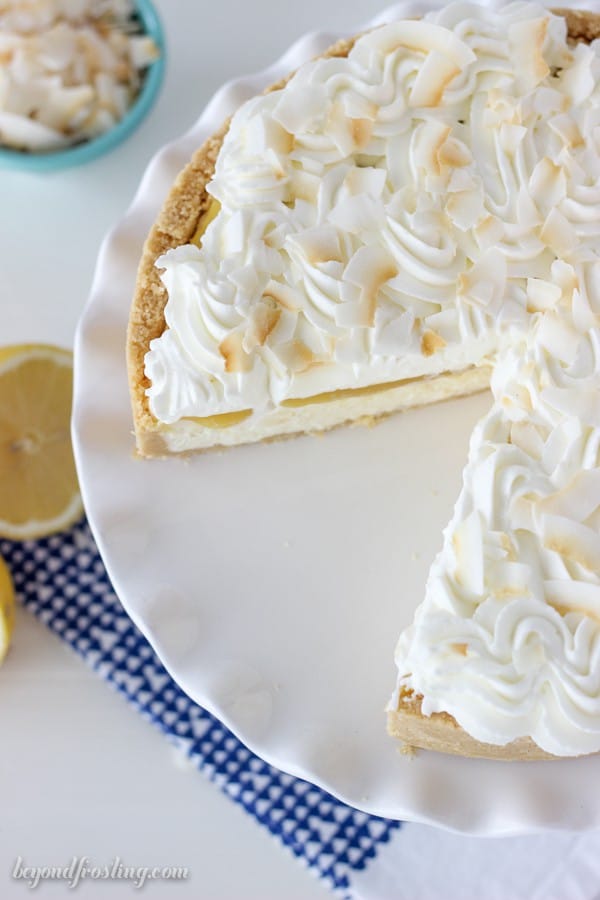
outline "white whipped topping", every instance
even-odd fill
[[[157,58],[158,50],[151,38],[139,33],[139,25],[134,18],[134,6],[131,0],[0,0],[0,144],[25,151],[44,151],[57,149],[92,138],[113,127],[124,115],[139,91],[142,71]]]
[[[569,209],[561,214],[550,201],[563,190],[566,174],[555,167],[586,124],[567,101],[571,93],[584,90],[588,71],[583,61],[568,85],[553,77],[548,68],[569,65],[564,23],[539,7],[518,3],[496,13],[462,2],[418,21],[395,22],[361,37],[347,57],[316,60],[302,67],[284,89],[249,101],[233,117],[208,190],[222,205],[198,246],[179,247],[158,260],[169,296],[165,314],[168,327],[146,356],[151,411],[162,422],[252,408],[257,416],[287,399],[431,374],[476,364],[496,349],[498,326],[527,320],[527,278],[545,275],[558,243],[570,240]]]
[[[497,363],[492,379],[494,405],[473,432],[463,488],[428,580],[425,600],[418,609],[413,625],[401,636],[396,655],[401,687],[423,695],[423,713],[450,712],[464,729],[481,741],[503,745],[526,734],[545,750],[560,756],[600,751],[600,259],[552,265],[550,287],[559,286],[559,297],[550,309],[535,316],[534,327],[525,335],[516,335]]]
[[[346,59],[321,60],[303,67],[284,90],[250,101],[234,116],[209,189],[221,207],[199,247],[179,247],[159,260],[169,295],[166,332],[152,344],[146,361],[151,409],[162,422],[251,408],[258,416],[287,398],[436,373],[494,359],[494,406],[473,433],[464,486],[413,626],[402,635],[397,652],[399,687],[423,695],[423,712],[447,711],[474,737],[500,745],[530,735],[546,751],[567,756],[600,750],[600,214],[600,45],[567,47],[564,21],[535,5],[516,3],[496,12],[457,2],[421,21],[393,23],[362,37]]]

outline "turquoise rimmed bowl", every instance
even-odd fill
[[[140,92],[124,116],[114,127],[100,135],[83,143],[55,151],[39,152],[29,152],[0,147],[0,168],[12,168],[40,172],[50,171],[86,163],[112,150],[129,136],[140,124],[156,101],[163,79],[165,67],[165,41],[162,23],[150,0],[135,0],[135,7],[145,33],[152,37],[159,50],[160,55],[148,68],[144,75]]]

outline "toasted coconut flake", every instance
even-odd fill
[[[537,340],[541,346],[547,349],[552,356],[568,365],[573,363],[577,355],[581,341],[581,337],[574,328],[563,321],[551,310],[543,316],[537,334]]]
[[[309,264],[313,265],[330,261],[342,262],[343,258],[337,230],[333,227],[328,225],[321,225],[304,231],[294,236],[293,241],[301,250]]]
[[[554,515],[545,515],[542,524],[543,544],[546,548],[555,552],[567,559],[580,564],[591,572],[600,572],[600,536],[591,528],[560,516]]]
[[[270,280],[263,294],[263,297],[272,299],[282,308],[290,312],[297,312],[301,307],[301,299],[295,291],[288,285]]]
[[[159,51],[155,43],[152,38],[146,35],[140,35],[129,38],[129,58],[134,69],[144,69],[159,58]]]
[[[561,137],[566,147],[574,149],[583,145],[584,141],[580,129],[571,115],[564,113],[551,118],[548,123],[552,130]]]
[[[223,339],[219,346],[219,351],[225,362],[225,371],[229,373],[243,372],[249,371],[251,367],[251,361],[250,357],[245,351],[243,347],[243,335],[238,332],[234,332]]]
[[[351,134],[354,144],[357,149],[364,149],[367,145],[371,137],[373,129],[373,121],[366,118],[351,118],[349,121]]]
[[[476,225],[485,216],[486,212],[480,191],[474,190],[472,191],[463,191],[450,194],[446,203],[446,211],[452,222],[459,228],[466,230]]]
[[[440,335],[433,331],[429,330],[423,333],[421,340],[421,352],[426,356],[431,356],[446,346],[446,342]]]
[[[295,374],[299,374],[309,369],[315,364],[316,360],[314,355],[306,345],[301,340],[293,340],[277,347],[277,355],[286,368],[291,372]]]
[[[437,175],[441,174],[440,152],[450,135],[451,127],[442,122],[431,120],[423,123],[415,132],[415,146],[416,156],[420,165],[430,174]]]
[[[577,235],[572,225],[558,210],[553,208],[549,213],[540,232],[541,240],[545,243],[559,256],[565,256],[571,253],[577,245]]]
[[[8,112],[0,112],[0,141],[17,149],[59,149],[65,147],[69,142],[64,135],[34,120]]]
[[[548,208],[557,206],[566,195],[567,187],[566,177],[563,168],[552,161],[547,157],[543,157],[536,165],[530,178],[529,185],[532,198],[537,205]]]
[[[447,85],[460,73],[461,69],[452,59],[438,51],[434,50],[429,54],[420,69],[413,85],[409,99],[409,106],[414,107],[423,107],[430,108],[440,106],[444,91]]]
[[[383,249],[376,246],[363,246],[356,251],[344,271],[344,280],[360,289],[360,298],[356,308],[359,312],[358,319],[355,324],[370,327],[374,325],[378,294],[384,283],[397,276],[398,272],[396,265],[391,258]]]
[[[509,39],[513,52],[513,56],[519,67],[521,88],[525,90],[531,90],[535,87],[550,73],[550,69],[544,57],[543,52],[548,29],[549,18],[541,18],[536,20],[529,20],[513,24],[509,30]]]
[[[548,310],[554,308],[560,300],[562,295],[562,291],[560,287],[547,281],[537,278],[527,278],[527,312],[539,312]]]
[[[263,346],[269,336],[279,321],[282,311],[275,300],[267,295],[262,297],[260,301],[255,305],[250,316],[249,323],[243,343],[243,348],[248,354],[258,346]]]
[[[580,283],[573,266],[562,260],[556,259],[551,266],[551,273],[554,283],[561,288],[563,302],[571,303],[574,291],[580,289]]]
[[[471,153],[467,146],[462,142],[450,136],[442,145],[438,152],[438,162],[442,165],[458,168],[467,166],[472,162],[473,158]]]
[[[392,25],[379,35],[379,49],[385,53],[392,53],[394,49],[402,47],[415,51],[425,53],[432,51],[437,51],[449,59],[460,69],[475,61],[475,54],[457,35],[440,26],[427,22],[412,20],[397,23],[396,28]]]

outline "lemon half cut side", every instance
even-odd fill
[[[83,510],[71,444],[70,423],[72,401],[73,359],[70,351],[52,345],[28,344],[0,348],[0,536],[18,540],[41,537],[67,528],[81,516]]]
[[[15,612],[15,608],[14,591],[10,574],[4,560],[0,556],[0,664],[5,656],[9,646],[14,626]]]

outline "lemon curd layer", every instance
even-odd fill
[[[248,418],[252,415],[252,410],[248,409],[218,415],[202,417],[185,417],[184,421],[192,422],[202,427],[214,429],[228,428],[239,424]]]
[[[358,397],[369,396],[397,388],[422,379],[416,378],[408,378],[385,383],[374,384],[358,388],[341,389],[334,391],[328,391],[304,398],[292,398],[282,401],[281,406],[288,408],[300,408],[306,406],[334,402],[349,398]]]
[[[220,210],[220,205],[218,201],[213,198],[204,212],[200,217],[196,230],[190,242],[201,247],[202,238],[211,222],[216,218]]]
[[[421,380],[417,378],[399,380],[387,383],[376,384],[354,389],[345,389],[326,392],[303,398],[289,398],[281,403],[282,407],[293,409],[314,405],[332,403],[350,398],[370,396],[400,387]],[[253,410],[248,409],[205,417],[185,417],[185,421],[192,422],[200,426],[213,429],[228,428],[239,424],[247,419],[253,414]]]

